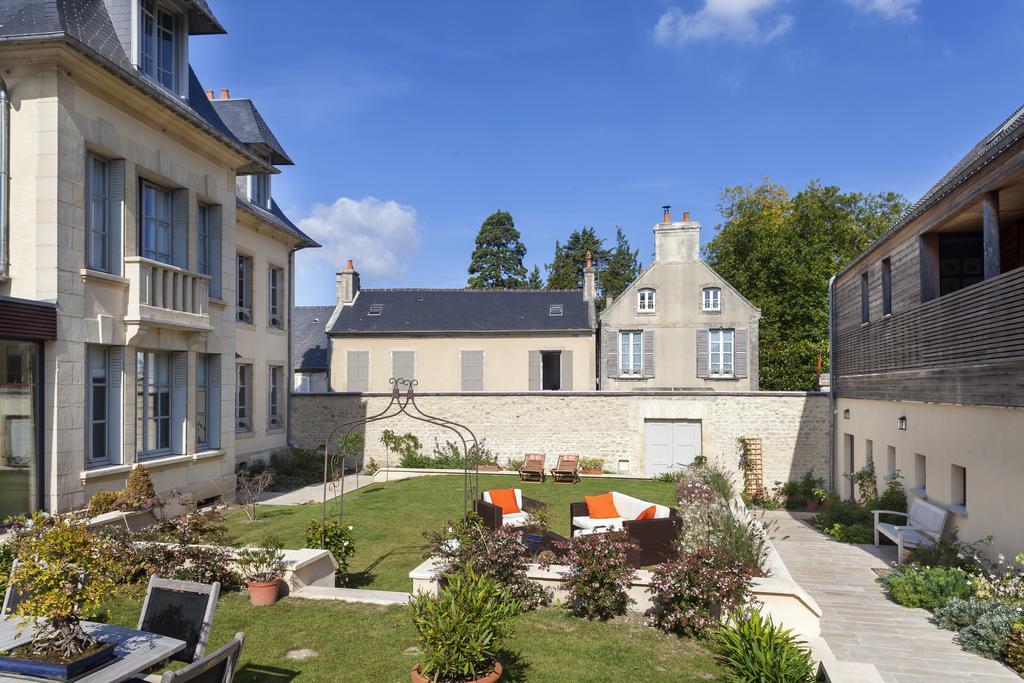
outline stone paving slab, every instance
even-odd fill
[[[792,576],[815,600],[822,610],[821,634],[838,660],[873,664],[888,683],[947,683],[955,681],[977,681],[983,683],[1021,683],[1021,678],[1000,663],[963,651],[954,640],[955,634],[932,624],[929,611],[902,607],[888,599],[873,570],[890,567],[896,560],[895,546],[872,547],[839,543],[809,526],[800,515],[781,511],[765,512],[766,519],[773,522],[773,542]]]
[[[260,498],[260,504],[287,506],[300,505],[314,503],[321,503],[323,499],[323,483],[317,483],[288,492],[265,492]],[[373,477],[369,475],[354,475],[346,475],[344,486],[344,490],[346,494],[374,483]],[[332,499],[337,496],[337,491],[328,489],[328,497]]]

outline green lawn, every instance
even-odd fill
[[[375,484],[346,495],[344,505],[344,520],[353,527],[355,554],[350,563],[351,579],[349,586],[409,592],[412,583],[407,574],[423,560],[424,532],[440,530],[447,521],[460,518],[463,510],[463,480],[461,476],[428,476],[384,484]],[[555,484],[549,480],[543,484],[524,483],[520,485],[515,477],[480,475],[481,489],[521,486],[525,496],[544,502],[549,506],[552,530],[568,537],[569,531],[569,502],[583,501],[583,496],[614,490],[656,503],[673,505],[674,486],[669,483],[647,480],[585,479],[577,484]],[[304,529],[309,520],[321,516],[319,504],[291,507],[260,506],[256,523],[249,522],[241,509],[231,511],[227,518],[230,536],[237,544],[258,543],[268,533],[278,534],[288,548],[304,547]]]
[[[242,683],[299,681],[303,683],[343,681],[406,682],[418,656],[406,650],[417,645],[414,629],[404,608],[286,599],[271,607],[251,608],[245,594],[228,594],[219,599],[209,651],[223,644],[238,630],[247,633],[236,682]],[[559,682],[638,681],[698,681],[721,680],[723,675],[706,649],[696,642],[671,636],[639,624],[590,622],[571,617],[559,609],[546,609],[521,616],[501,658],[506,672],[501,681]],[[136,626],[141,602],[134,599],[122,599],[108,604],[108,622],[129,627]],[[305,648],[316,650],[319,656],[301,661],[285,659],[286,652]]]

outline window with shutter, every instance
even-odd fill
[[[351,392],[365,392],[369,391],[369,351],[348,351],[346,359],[347,361],[347,378],[346,391]]]
[[[140,189],[141,209],[139,213],[142,248],[142,253],[145,258],[173,265],[172,237],[173,227],[172,192],[143,180]]]
[[[530,351],[528,361],[528,387],[529,391],[541,391],[541,351]]]
[[[236,369],[237,374],[236,387],[236,399],[235,403],[236,415],[236,432],[253,432],[252,411],[252,364],[237,364]]]
[[[88,228],[88,267],[95,270],[111,272],[111,219],[112,205],[110,187],[110,170],[107,160],[95,155],[89,155],[87,163],[87,177],[88,207],[86,216]]]
[[[189,237],[188,232],[188,214],[189,198],[187,189],[177,189],[172,192],[172,264],[180,268],[189,269],[188,254]]]
[[[643,333],[643,364],[642,368],[644,377],[651,378],[655,376],[655,330],[645,330]]]
[[[482,351],[461,351],[461,391],[483,391],[483,361],[484,355]]]
[[[88,431],[87,448],[87,466],[105,465],[109,462],[108,440],[110,435],[108,422],[109,410],[110,373],[108,352],[105,347],[91,346],[87,348],[88,385],[86,406]]]
[[[560,380],[560,390],[565,391],[573,391],[573,352],[570,350],[562,350],[561,355]]]
[[[618,345],[619,345],[617,333],[613,330],[605,328],[602,332],[601,342],[602,346],[602,350],[605,360],[605,376],[609,378],[619,377]]]
[[[283,420],[282,413],[281,396],[283,369],[281,366],[270,366],[268,374],[268,417],[267,430],[283,429]]]
[[[736,329],[734,333],[734,376],[740,378],[748,376],[748,331],[744,329]]]
[[[732,377],[734,372],[734,329],[711,329],[709,333],[709,342],[708,351],[710,373],[711,377]]]
[[[639,331],[620,331],[619,336],[619,362],[618,375],[625,377],[638,377],[643,375],[643,333]]]
[[[186,434],[188,425],[187,412],[188,370],[188,352],[181,351],[171,353],[171,404],[170,427],[171,433],[170,442],[171,452],[177,454],[184,454],[186,450]]]
[[[697,377],[702,378],[710,378],[709,348],[709,330],[705,329],[697,329],[696,359],[697,363]]]
[[[415,380],[415,352],[411,351],[394,351],[392,354],[392,373],[394,378],[402,379],[410,381]]]
[[[210,288],[210,296],[218,299],[222,298],[222,273],[223,269],[222,258],[222,215],[223,211],[221,206],[209,206],[207,212],[209,224],[209,230]]]
[[[139,350],[136,355],[137,379],[136,416],[137,420],[136,447],[140,459],[165,454],[171,451],[172,385],[171,367],[172,362],[170,353],[146,351]]]

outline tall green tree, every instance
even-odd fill
[[[600,294],[597,307],[599,311],[604,309],[606,297],[616,298],[633,282],[638,278],[641,272],[641,265],[639,257],[639,250],[632,250],[621,228],[616,227],[616,245],[610,252],[606,261],[604,271],[600,273],[598,281]]]
[[[705,247],[704,259],[756,306],[761,309],[760,336],[760,388],[767,390],[810,390],[816,386],[816,366],[819,353],[828,368],[828,280],[890,227],[909,206],[902,196],[895,193],[864,194],[843,192],[840,188],[813,181],[793,196],[782,186],[767,179],[759,185],[727,188],[718,207],[725,220],[714,239]]]
[[[547,273],[547,289],[582,289],[586,255],[590,251],[595,269],[599,272],[604,270],[609,253],[604,244],[604,240],[598,237],[593,226],[573,231],[564,245],[556,241],[553,261],[545,266]]]
[[[541,274],[539,266],[535,265],[532,269],[528,278],[526,288],[536,290],[544,289],[544,281]]]
[[[470,276],[468,280],[468,287],[479,289],[521,289],[527,285],[527,271],[523,262],[526,252],[519,230],[515,228],[513,217],[509,212],[499,210],[487,218],[482,224],[477,236],[468,271]]]

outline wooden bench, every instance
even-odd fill
[[[874,545],[878,547],[881,534],[885,536],[896,543],[898,548],[897,564],[902,563],[904,549],[936,544],[940,540],[949,514],[948,510],[937,506],[922,499],[915,498],[911,503],[909,513],[881,510],[873,510],[874,520]],[[879,517],[883,514],[902,516],[907,519],[907,525],[898,525],[881,522]]]

